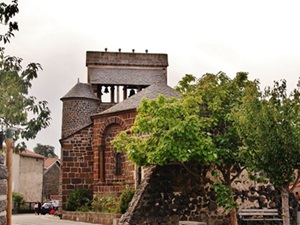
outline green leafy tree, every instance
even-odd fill
[[[138,109],[138,114],[133,125],[130,130],[130,133],[122,132],[111,143],[120,151],[125,151],[130,159],[140,166],[156,164],[162,165],[174,162],[180,163],[186,168],[191,171],[187,166],[187,162],[192,161],[208,165],[213,165],[215,173],[218,179],[218,185],[214,186],[218,195],[219,203],[230,211],[231,221],[231,225],[237,225],[236,206],[234,202],[231,185],[234,180],[243,170],[238,152],[241,142],[237,132],[233,126],[233,122],[230,116],[232,107],[239,104],[244,93],[244,87],[248,82],[247,73],[238,73],[234,79],[230,79],[225,73],[221,72],[217,74],[206,74],[198,80],[193,75],[186,75],[175,89],[181,92],[181,99],[171,98],[166,100],[162,95],[156,99],[148,100],[144,99]]]
[[[18,0],[13,0],[12,3],[12,4],[7,5],[6,3],[2,2],[0,4],[0,21],[1,25],[5,26],[9,26],[8,27],[7,31],[3,34],[0,34],[0,42],[2,42],[3,41],[5,45],[8,42],[10,42],[10,38],[14,36],[13,32],[18,30],[18,23],[15,21],[11,21],[12,18],[19,12],[18,5]]]
[[[52,158],[59,157],[55,154],[54,150],[54,147],[49,145],[43,145],[39,143],[38,143],[36,147],[33,148],[35,149],[33,149],[35,153],[42,155],[48,158]]]
[[[22,59],[14,56],[5,55],[3,47],[0,47],[0,94],[1,92],[0,101],[0,124],[1,128],[5,129],[14,127],[18,129],[14,133],[16,139],[22,138],[24,140],[34,139],[40,130],[49,126],[50,116],[50,112],[46,101],[37,101],[35,97],[29,95],[29,90],[32,86],[32,81],[37,78],[37,74],[38,70],[42,69],[40,63],[31,63],[27,65],[26,69],[21,68]],[[10,42],[9,39],[14,36],[13,31],[19,30],[17,22],[12,22],[11,19],[19,12],[17,0],[13,0],[12,4],[8,5],[4,3],[0,3],[0,22],[4,25],[8,26],[8,31],[4,34],[0,34],[0,42],[3,41],[5,43]],[[26,143],[22,142],[17,144],[16,149],[24,149]]]
[[[6,56],[4,54],[4,49],[0,47],[0,94],[1,92],[0,101],[0,125],[7,128],[12,127],[18,128],[15,134],[15,139],[21,138],[27,140],[34,139],[40,130],[49,126],[50,116],[50,110],[47,106],[47,101],[38,101],[37,103],[35,96],[29,96],[29,90],[32,85],[31,83],[33,79],[37,78],[37,73],[41,66],[37,63],[30,63],[24,71],[21,65],[22,59],[16,57]],[[17,145],[17,149],[21,149],[25,147],[25,143],[22,142]]]
[[[293,181],[295,185],[299,180],[300,158],[300,98],[299,86],[288,96],[286,82],[284,79],[282,82],[274,82],[273,88],[268,87],[263,91],[259,91],[258,82],[246,88],[246,95],[243,100],[243,105],[236,109],[234,114],[237,127],[245,145],[241,150],[241,154],[248,166],[253,171],[263,172],[273,185],[280,189],[282,199],[283,223],[286,225],[290,224],[289,201],[289,187]]]

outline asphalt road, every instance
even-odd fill
[[[31,214],[13,214],[12,217],[12,225],[72,225],[70,224],[77,225],[90,225],[93,223],[74,222],[76,221],[63,220],[56,216],[50,215],[36,215],[33,213]]]

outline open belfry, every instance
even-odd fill
[[[129,161],[123,153],[118,152],[111,146],[110,141],[121,131],[129,129],[133,124],[137,112],[136,110],[143,98],[156,98],[160,93],[167,97],[178,97],[178,93],[167,85],[167,76],[168,58],[166,54],[158,54],[146,53],[124,52],[119,51],[110,53],[106,48],[105,51],[97,52],[90,51],[86,52],[87,83],[78,82],[66,95],[62,97],[63,107],[61,145],[61,159],[62,163],[61,180],[61,202],[64,210],[67,197],[73,189],[84,189],[93,194],[100,193],[104,195],[111,195],[120,196],[123,186],[134,188],[138,186],[143,176],[142,171]]]

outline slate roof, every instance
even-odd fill
[[[162,69],[143,69],[121,68],[89,68],[88,72],[89,76],[90,83],[95,84],[105,84],[110,85],[108,84],[121,85],[145,85],[147,86],[154,83],[159,82],[166,82],[166,74],[165,76],[166,71]]]
[[[85,83],[82,83],[78,82],[65,96],[61,98],[61,100],[69,98],[83,98],[90,99],[99,100],[94,94],[91,89],[90,85]]]
[[[179,98],[179,93],[175,91],[175,90],[166,84],[164,83],[155,83],[139,92],[136,94],[130,97],[110,108],[98,114],[99,115],[121,111],[127,110],[134,109],[138,108],[143,98],[152,99],[156,98],[159,94],[163,95],[167,98],[174,97]]]

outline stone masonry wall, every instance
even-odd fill
[[[124,153],[120,153],[116,152],[115,148],[109,143],[121,130],[120,125],[116,124],[110,124],[105,131],[104,140],[105,138],[104,156],[105,158],[103,159],[104,165],[101,163],[104,170],[104,176],[102,180],[100,177],[100,182],[94,185],[94,193],[101,193],[104,195],[112,195],[119,196],[122,190],[122,184],[126,184],[129,179],[126,179],[127,169],[125,157]]]
[[[59,193],[59,184],[60,172],[60,168],[58,164],[56,163],[50,167],[48,171],[44,174],[44,197],[48,199],[50,199],[50,195],[58,195]]]
[[[121,52],[123,53],[113,52],[102,52],[88,51],[86,54],[86,67],[98,65],[105,66],[133,66],[156,67],[167,67],[168,65],[168,58],[167,54],[154,54],[146,53],[148,54],[142,53],[127,53]]]
[[[62,215],[62,219],[67,220],[69,220],[79,222],[84,222],[97,224],[106,225],[113,225],[113,220],[119,218],[120,218],[121,215],[119,214],[109,213],[89,212],[79,212],[63,211]]]
[[[66,203],[67,198],[71,191],[75,189],[84,189],[89,192],[92,197],[93,189],[93,161],[92,140],[93,142],[92,133],[92,128],[93,127],[89,126],[73,135],[73,136],[67,139],[61,141],[62,148],[61,161],[61,180],[60,201],[62,205],[62,209],[65,209]]]
[[[124,225],[139,225],[143,224],[152,225],[170,225],[177,224],[180,220],[203,221],[209,224],[214,220],[223,221],[218,224],[228,224],[229,222],[228,216],[225,210],[218,208],[215,202],[216,198],[215,194],[211,189],[211,180],[206,177],[206,169],[199,167],[192,171],[201,175],[197,178],[192,175],[180,165],[168,165],[166,166],[157,166],[150,169],[146,172],[145,177],[127,211],[121,218],[119,224]]]
[[[70,99],[64,101],[63,107],[62,118],[63,118],[62,125],[62,138],[65,138],[82,128],[90,124],[91,124],[91,122],[90,115],[97,112],[98,106],[98,102],[94,100]]]
[[[109,143],[116,135],[118,133],[123,130],[127,130],[133,124],[136,113],[134,109],[133,111],[127,112],[120,115],[116,114],[104,117],[94,118],[94,141],[93,145],[94,153],[94,193],[100,193],[104,195],[110,195],[114,194],[117,198],[121,193],[124,186],[134,188],[135,184],[135,175],[134,164],[130,162],[125,154],[120,153],[120,165],[121,167],[119,173],[117,171],[117,154],[116,149]]]
[[[7,223],[6,213],[7,199],[7,170],[5,166],[4,165],[4,157],[0,152],[0,225],[6,225]]]
[[[135,185],[134,180],[134,166],[123,153],[121,156],[121,174],[116,174],[116,151],[110,144],[110,140],[121,130],[127,130],[133,123],[137,111],[133,110],[119,116],[113,115],[103,118],[94,118],[94,123],[71,136],[61,140],[61,167],[60,190],[60,203],[63,209],[65,209],[67,198],[71,191],[78,188],[87,190],[91,196],[98,193],[110,195],[115,194],[117,198],[121,193],[124,186],[134,188]],[[105,167],[104,180],[100,180],[100,167]],[[104,164],[100,160],[100,153],[104,151]]]
[[[200,166],[193,168],[193,172],[196,172],[202,176],[197,178],[179,165],[168,165],[166,166],[157,166],[149,169],[146,174],[145,178],[139,187],[126,213],[122,215],[119,225],[171,225],[178,224],[178,221],[183,220],[205,222],[209,225],[229,225],[229,213],[216,205],[216,193],[212,190],[211,186],[213,182],[209,175],[207,168]],[[280,195],[279,191],[274,189],[270,184],[264,185],[255,184],[244,177],[237,180],[234,190],[236,201],[239,205],[239,208],[257,208],[262,207],[281,208]],[[291,224],[295,223],[296,209],[297,204],[291,195],[291,215],[292,219]],[[242,189],[236,189],[242,187]]]

